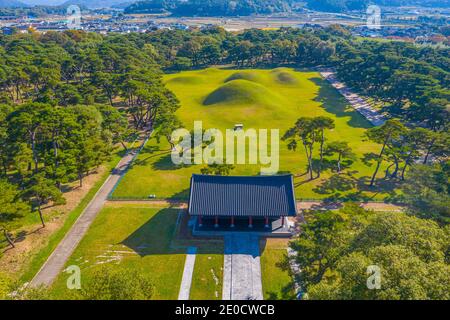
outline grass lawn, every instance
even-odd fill
[[[187,129],[192,129],[194,121],[203,120],[203,129],[214,128],[224,130],[233,128],[236,123],[244,123],[244,129],[254,128],[279,129],[280,137],[291,127],[299,117],[329,116],[335,120],[336,128],[326,133],[329,141],[340,140],[348,141],[353,150],[357,154],[357,158],[345,172],[339,176],[334,172],[335,158],[325,158],[326,170],[320,179],[309,181],[305,174],[307,161],[302,147],[295,152],[288,150],[286,142],[280,141],[280,172],[293,172],[297,199],[347,198],[357,200],[383,199],[392,194],[395,186],[387,183],[383,188],[371,189],[367,187],[367,182],[373,171],[373,167],[366,165],[362,160],[364,153],[379,152],[380,147],[365,138],[364,133],[371,125],[361,115],[351,108],[341,95],[315,72],[298,72],[291,69],[279,68],[271,70],[250,70],[208,69],[197,71],[189,71],[165,76],[166,85],[174,92],[181,102],[181,107],[176,113]],[[159,144],[153,137],[140,154],[113,194],[114,198],[143,199],[154,193],[158,199],[187,199],[190,177],[194,173],[199,173],[205,165],[176,166],[172,163],[169,144],[162,138]],[[250,175],[259,174],[261,165],[236,165],[231,175]],[[383,167],[379,175],[383,176]]]
[[[98,216],[66,265],[78,265],[81,269],[81,281],[90,281],[90,276],[95,268],[103,264],[112,264],[116,268],[130,269],[138,270],[147,276],[152,282],[155,287],[154,299],[177,299],[182,276],[185,259],[184,250],[172,249],[170,245],[174,232],[178,214],[178,210],[173,209],[124,206],[120,208],[116,207],[105,207]],[[65,298],[69,291],[66,287],[67,274],[61,273],[52,288],[53,294],[59,298]]]
[[[264,299],[268,300],[291,299],[295,298],[292,288],[292,279],[288,272],[282,269],[280,265],[287,255],[287,240],[283,239],[269,239],[265,240],[261,240],[262,255],[261,256],[261,262],[262,282]]]
[[[144,204],[112,204],[105,207],[99,214],[83,239],[65,266],[78,265],[81,269],[81,281],[89,281],[92,274],[99,266],[106,264],[118,268],[128,270],[137,270],[147,276],[155,287],[154,299],[177,299],[181,282],[185,261],[187,247],[194,246],[198,247],[191,288],[190,299],[221,299],[222,293],[223,241],[217,239],[211,240],[187,239],[180,237],[176,226],[179,210],[168,208],[157,208]],[[69,275],[62,272],[52,286],[52,295],[59,299],[70,298],[70,293],[66,286],[66,282]]]
[[[223,244],[212,250],[208,250],[204,248],[200,248],[196,257],[196,259],[191,287],[190,298],[192,300],[222,300],[223,264],[224,258],[223,253]]]

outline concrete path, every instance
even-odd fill
[[[223,289],[222,300],[263,300],[260,259],[259,237],[248,233],[239,233],[231,234],[225,235],[224,240],[225,244],[224,261]]]
[[[356,110],[375,126],[379,126],[383,124],[386,120],[385,116],[381,114],[378,110],[371,106],[369,103],[359,96],[351,91],[351,89],[337,79],[334,71],[330,70],[321,70],[320,73],[327,81],[343,95],[352,106]]]
[[[32,280],[30,286],[38,286],[43,285],[47,286],[52,284],[79,243],[89,228],[91,224],[103,206],[108,196],[115,186],[132,161],[137,151],[131,151],[123,157],[94,197],[79,217],[72,227],[47,260]]]
[[[196,256],[197,248],[195,247],[189,247],[187,251],[186,261],[185,262],[181,285],[178,297],[178,300],[189,300],[191,286]]]

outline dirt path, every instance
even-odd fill
[[[170,207],[182,209],[186,209],[188,207],[188,203],[184,201],[158,200],[108,200],[106,203],[107,206],[119,207],[128,206],[161,207]],[[327,204],[320,201],[297,201],[297,208],[300,210],[308,210],[312,209],[321,210],[333,210],[341,208],[343,205],[343,203],[339,203]],[[389,211],[400,212],[404,210],[404,206],[387,203],[379,202],[368,202],[366,203],[361,203],[362,207],[369,210],[380,211]]]
[[[87,231],[93,221],[103,206],[108,196],[127,169],[137,152],[137,150],[133,150],[123,157],[111,174],[72,227],[50,256],[30,283],[31,286],[49,285],[53,282],[63,268],[65,264]]]

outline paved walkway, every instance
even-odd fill
[[[334,71],[328,69],[326,70],[321,70],[320,73],[325,79],[343,95],[352,106],[356,110],[375,126],[379,126],[383,124],[386,120],[385,116],[384,116],[376,109],[369,104],[369,103],[359,96],[351,91],[344,83],[339,81],[336,77]]]
[[[183,275],[179,293],[178,300],[189,300],[191,286],[196,256],[197,248],[195,247],[189,247],[187,251],[186,259],[184,267]]]
[[[259,237],[248,233],[243,233],[233,234],[231,233],[224,236],[225,246],[224,261],[223,289],[222,300],[263,300],[261,277],[260,254],[259,241]]]
[[[47,260],[32,280],[30,286],[51,285],[63,268],[68,259],[71,255],[89,228],[91,224],[103,206],[108,196],[119,180],[123,173],[125,173],[129,165],[132,161],[137,151],[131,151],[122,158],[114,170],[82,213],[72,227]]]

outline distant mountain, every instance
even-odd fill
[[[136,1],[125,1],[118,4],[114,5],[112,5],[111,8],[120,9],[124,9],[129,6],[133,4]]]
[[[31,5],[53,6],[60,5],[66,1],[67,0],[22,0],[20,1],[26,4]]]
[[[119,5],[124,3],[124,0],[69,0],[65,2],[64,1],[63,6],[73,5],[77,5],[86,7],[91,9],[106,8],[110,8],[114,6]]]
[[[15,8],[24,7],[28,7],[28,5],[24,3],[17,0],[0,0],[0,8]]]
[[[146,0],[137,2],[124,9],[126,13],[155,13],[167,11],[178,16],[246,16],[254,14],[268,14],[286,12],[290,12],[292,4],[299,0],[236,0],[232,1],[226,0]]]
[[[346,12],[354,10],[363,11],[371,4],[390,7],[411,6],[433,7],[450,8],[450,0],[305,0],[308,8],[314,10],[318,11],[331,12]]]

